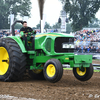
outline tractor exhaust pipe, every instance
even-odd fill
[[[40,25],[40,32],[43,33],[43,12],[45,0],[38,0],[39,7],[40,13],[40,20],[41,18]]]

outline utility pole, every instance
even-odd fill
[[[66,13],[63,9],[61,12],[61,16],[60,14],[61,18],[61,31],[62,33],[66,33],[66,17],[67,19]]]
[[[11,28],[12,25],[14,21],[14,14],[12,14],[12,9],[13,7],[11,5],[10,10],[10,14],[8,18],[11,20],[9,20],[10,22],[10,33],[12,31]]]
[[[65,13],[64,8],[65,0],[63,0],[62,3],[62,9],[60,13],[60,17],[58,21],[58,23],[61,23],[61,31],[62,33],[66,33],[66,23],[68,23],[68,20],[66,12]]]

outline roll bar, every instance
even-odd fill
[[[21,20],[16,20],[12,25],[11,29],[12,31],[12,36],[15,36],[15,31],[14,27],[16,24],[17,23],[21,23],[22,25],[23,21]]]

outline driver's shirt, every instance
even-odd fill
[[[20,33],[22,30],[24,33],[28,33],[33,31],[33,29],[29,27],[23,27],[20,29]]]

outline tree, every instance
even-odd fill
[[[35,28],[37,27],[33,27],[33,30],[37,29]]]
[[[61,0],[64,4],[64,9],[66,12],[68,16],[69,14],[69,19],[72,20],[72,24],[71,24],[74,31],[81,30],[83,27],[88,26],[89,22],[91,22],[91,19],[95,17],[96,12],[99,10],[100,6],[100,0]]]
[[[54,23],[56,24],[52,26],[54,29],[61,28],[61,23]]]
[[[40,23],[36,25],[36,29],[40,29]]]
[[[71,23],[68,23],[66,26],[66,33],[74,32],[73,31],[71,25]]]
[[[21,29],[22,27],[22,25],[20,24],[16,24],[15,27],[15,29]]]
[[[51,28],[50,24],[46,22],[45,25],[44,29],[45,28],[46,29],[50,29]]]
[[[100,20],[96,18],[92,18],[94,19],[91,19],[91,23],[89,23],[88,28],[99,28],[100,26]]]
[[[49,23],[45,22],[45,24],[44,28],[46,29],[50,29],[51,27]],[[40,23],[36,25],[36,29],[40,29]]]
[[[30,16],[31,4],[30,0],[0,0],[0,9],[1,7],[0,12],[0,29],[7,28],[9,28],[8,21],[8,17],[12,11],[12,14],[14,14],[16,18],[17,15],[23,16],[21,17],[26,16]]]

